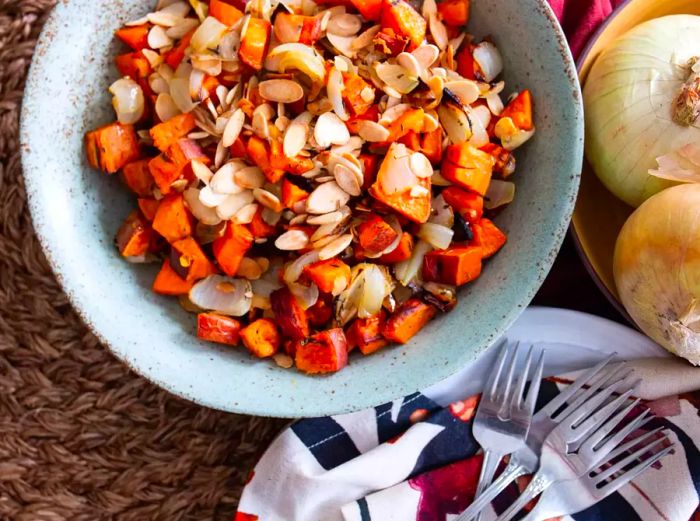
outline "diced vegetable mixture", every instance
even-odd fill
[[[136,198],[133,209],[117,232],[116,246],[129,262],[158,262],[161,267],[152,285],[155,293],[177,297],[184,308],[196,314],[199,338],[233,346],[241,344],[256,358],[272,357],[278,365],[314,374],[342,370],[352,350],[367,356],[395,342],[406,343],[437,315],[455,307],[458,288],[480,277],[483,262],[503,248],[507,236],[489,218],[514,199],[515,150],[534,134],[531,92],[524,90],[503,101],[502,58],[490,37],[478,42],[463,29],[469,20],[470,0],[425,0],[421,5],[401,0],[159,0],[156,10],[115,32],[128,49],[114,60],[122,77],[110,85],[117,121],[85,134],[85,145],[89,164],[109,174],[117,173]]]

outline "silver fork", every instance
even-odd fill
[[[518,343],[513,346],[506,342],[500,352],[492,372],[482,394],[473,425],[473,435],[482,448],[484,453],[478,486],[476,492],[477,497],[490,484],[499,463],[503,457],[516,451],[524,445],[529,429],[542,376],[544,359],[542,352],[532,376],[530,386],[526,396],[524,392],[532,361],[532,345],[529,350],[524,367],[514,382],[514,375],[517,359]]]
[[[512,455],[507,466],[499,476],[455,521],[468,521],[474,517],[480,512],[511,483],[520,476],[528,474],[534,474],[538,467],[543,443],[548,434],[563,420],[583,403],[607,384],[615,376],[619,381],[618,390],[626,390],[625,385],[631,371],[619,373],[620,366],[607,366],[614,355],[610,355],[606,358],[584,372],[570,385],[560,393],[534,415],[525,444]],[[586,385],[591,385],[586,389],[581,391]]]
[[[596,468],[612,453],[629,434],[650,419],[647,410],[614,434],[610,434],[627,416],[640,400],[638,398],[626,405],[633,392],[632,388],[611,401],[608,400],[617,386],[614,384],[598,393],[566,418],[547,437],[543,445],[539,469],[526,489],[506,511],[498,517],[496,521],[509,521],[528,503],[556,481],[575,479]],[[579,449],[574,453],[570,452],[573,446]]]
[[[609,455],[595,473],[586,473],[578,479],[559,481],[543,492],[534,508],[521,521],[543,521],[551,518],[578,513],[596,504],[639,476],[655,463],[671,452],[675,446],[672,444],[662,447],[671,441],[665,433],[662,437],[655,437],[664,429],[661,427],[639,436],[620,446]],[[613,463],[617,458],[642,445],[638,449],[617,462]]]

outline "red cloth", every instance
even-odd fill
[[[618,6],[626,0],[548,0],[559,20],[568,38],[573,55],[576,59],[585,47],[588,40],[600,25],[612,12]]]

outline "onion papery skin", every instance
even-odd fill
[[[651,197],[634,212],[625,224],[617,240],[614,258],[614,276],[620,299],[631,317],[642,331],[670,352],[687,359],[695,365],[700,365],[700,237],[700,184],[687,184],[670,188]]]
[[[603,184],[618,197],[635,208],[655,193],[678,183],[649,175],[649,170],[657,167],[656,158],[673,152],[690,143],[700,143],[700,126],[698,122],[686,127],[674,122],[672,118],[675,99],[688,78],[687,62],[700,54],[700,17],[689,15],[675,15],[655,19],[638,26],[618,39],[601,54],[592,67],[583,90],[586,125],[586,157]]]

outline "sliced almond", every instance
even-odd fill
[[[429,18],[429,24],[430,32],[434,40],[436,45],[442,50],[446,49],[449,43],[449,39],[445,25],[441,22],[437,14],[431,14]]]
[[[193,29],[197,27],[199,24],[198,20],[191,18],[183,18],[177,23],[166,30],[166,34],[171,38],[177,40],[183,37]]]
[[[431,163],[425,155],[419,152],[414,152],[411,156],[409,161],[409,165],[411,170],[417,177],[422,178],[429,178],[433,175],[433,171]]]
[[[228,195],[225,201],[216,207],[217,214],[221,219],[226,220],[232,219],[241,208],[248,204],[252,203],[254,199],[251,191],[247,190],[236,194]]]
[[[281,212],[283,208],[280,200],[277,196],[270,192],[262,188],[255,188],[253,191],[253,195],[256,200],[265,207],[270,209],[276,212]]]
[[[259,207],[257,203],[251,203],[244,206],[237,211],[234,217],[235,222],[242,224],[249,224],[253,219]]]
[[[229,157],[229,148],[225,146],[223,140],[217,143],[217,147],[216,149],[214,163],[214,167],[218,169]]]
[[[295,81],[287,79],[273,79],[260,82],[258,86],[259,93],[262,98],[269,101],[281,103],[292,103],[302,98],[304,94],[303,88]]]
[[[284,369],[290,369],[294,364],[294,360],[288,355],[284,353],[280,353],[278,352],[272,357],[276,365]]]
[[[173,41],[166,33],[162,26],[158,25],[154,25],[150,30],[147,37],[147,41],[149,46],[153,49],[158,49],[166,47],[172,45]]]
[[[425,111],[423,119],[423,132],[433,132],[439,128],[439,119],[437,113],[433,111]]]
[[[338,209],[346,204],[350,198],[349,194],[343,190],[334,182],[330,182],[319,185],[310,195],[306,201],[306,212],[317,215],[329,213]]]
[[[364,142],[361,137],[352,135],[346,144],[342,145],[335,145],[331,147],[331,153],[335,155],[339,155],[350,154],[356,157],[360,155],[363,144],[364,146]]]
[[[369,120],[361,120],[358,125],[358,133],[360,137],[369,142],[384,142],[390,137],[390,131],[385,127],[376,122]]]
[[[337,239],[342,235],[339,234],[332,234],[320,238],[312,242],[312,247],[319,250],[332,242]]]
[[[211,188],[216,192],[220,194],[236,194],[241,192],[246,188],[241,186],[235,181],[235,172],[245,166],[245,163],[239,160],[234,160],[223,165],[214,175],[211,179],[210,184]]]
[[[232,146],[239,136],[243,127],[245,120],[245,113],[239,108],[232,114],[225,127],[222,138],[223,146],[228,147]]]
[[[381,29],[381,25],[374,25],[368,29],[363,32],[354,39],[351,45],[352,49],[356,51],[372,45],[375,37]]]
[[[301,224],[305,222],[307,218],[307,214],[299,214],[301,215],[296,215],[296,216],[289,220],[289,224],[292,225],[296,225]]]
[[[418,76],[411,75],[405,68],[397,64],[393,64],[386,62],[381,62],[374,65],[375,71],[380,80],[386,84],[386,86],[398,93],[397,97],[401,98],[401,94],[408,94],[418,86]],[[385,88],[384,91],[391,95],[394,94]]]
[[[480,97],[480,91],[476,82],[468,80],[461,80],[459,81],[450,81],[445,84],[445,88],[449,89],[454,94],[459,97],[460,101],[465,105],[471,105]]]
[[[422,76],[423,67],[421,65],[413,54],[406,52],[401,52],[397,57],[397,63],[407,71],[409,75],[414,77],[418,77]]]
[[[328,148],[331,144],[339,145],[343,145],[348,143],[350,139],[350,134],[344,122],[334,112],[327,112],[320,115],[317,121],[314,131],[314,137],[320,148]]]
[[[247,166],[235,171],[234,178],[236,183],[240,186],[247,189],[253,189],[262,187],[265,183],[266,179],[261,169],[256,166]]]
[[[419,64],[421,69],[427,71],[435,62],[439,56],[439,49],[435,45],[429,44],[422,44],[411,52]]]
[[[338,223],[328,223],[319,226],[310,237],[310,241],[314,243],[325,237],[336,234],[341,232],[343,230],[338,230]]]
[[[195,188],[189,188],[183,192],[184,199],[193,216],[201,223],[212,226],[219,224],[222,219],[217,214],[215,209],[204,205],[199,198],[199,190]]]
[[[328,22],[326,29],[327,33],[347,37],[356,35],[360,30],[362,26],[362,20],[360,16],[346,13],[332,16]]]
[[[344,217],[344,213],[341,211],[335,211],[326,214],[308,217],[306,220],[307,223],[311,225],[315,225],[336,224],[342,221]]]
[[[210,182],[214,174],[212,172],[208,167],[201,162],[197,160],[192,160],[191,165],[194,175],[204,183],[207,184]]]
[[[300,230],[289,230],[278,237],[275,242],[275,246],[279,249],[285,251],[293,251],[300,250],[306,247],[309,242],[309,238],[307,234]]]
[[[319,260],[325,260],[330,259],[335,257],[344,251],[352,242],[352,234],[346,234],[339,237],[327,245],[322,248],[319,253]]]
[[[283,140],[283,149],[285,156],[290,158],[298,155],[307,143],[309,135],[310,125],[313,116],[310,112],[306,111],[297,116],[286,129]]]
[[[143,55],[148,61],[152,69],[155,70],[163,61],[163,57],[158,53],[150,49],[143,48],[141,51]]]
[[[437,14],[437,5],[435,0],[424,0],[421,13],[426,20],[430,18],[430,16]]]
[[[228,194],[222,194],[214,192],[210,186],[204,186],[200,191],[199,196],[200,202],[204,205],[211,208],[217,207],[223,203],[228,198]]]
[[[260,278],[263,272],[260,266],[254,259],[247,257],[243,257],[240,262],[240,264],[236,274],[237,277],[241,277],[250,280],[256,280]]]
[[[347,193],[352,196],[357,196],[361,195],[361,183],[358,182],[358,178],[354,172],[344,164],[340,163],[335,166],[333,173],[336,183]]]
[[[269,123],[269,119],[266,118],[265,111],[259,111],[256,109],[253,114],[252,123],[252,127],[253,131],[259,138],[264,139],[269,139],[270,135]]]
[[[160,10],[146,15],[147,20],[156,26],[160,26],[160,30],[164,27],[172,27],[176,25],[182,21],[183,17],[178,15],[174,13],[167,12]],[[163,31],[165,35],[165,31],[163,30]]]
[[[161,121],[166,121],[180,114],[181,112],[168,92],[163,92],[156,97],[155,110]]]
[[[405,103],[401,103],[392,106],[384,111],[379,121],[380,124],[389,124],[396,120],[400,116],[405,112],[412,108],[410,104]]]
[[[355,36],[343,36],[331,33],[327,33],[326,36],[328,40],[338,52],[349,58],[354,58],[356,54],[356,49],[352,46],[355,39]]]
[[[268,224],[275,227],[280,220],[281,218],[281,213],[273,210],[267,207],[264,207],[261,215],[263,220]]]

